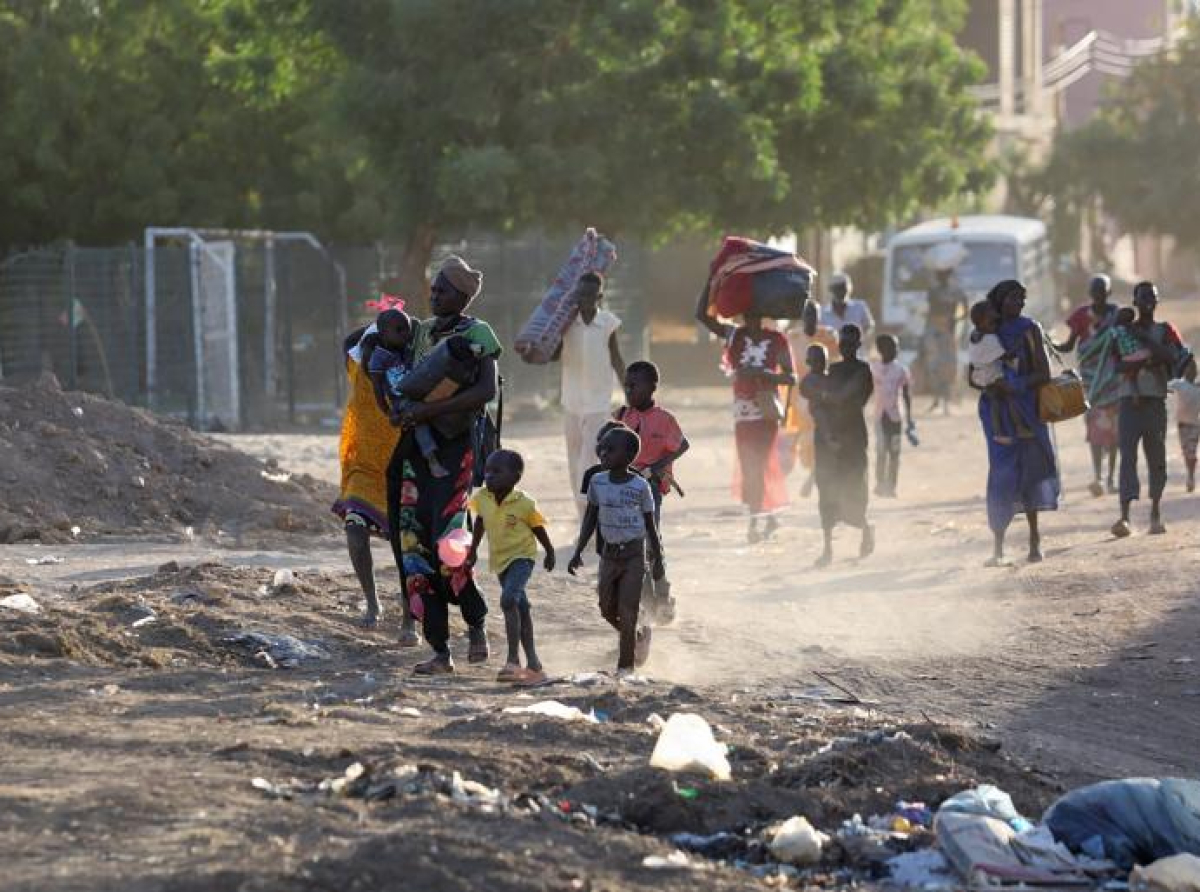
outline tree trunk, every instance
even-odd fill
[[[429,315],[429,268],[436,239],[436,231],[432,225],[423,224],[411,230],[401,247],[396,278],[388,280],[385,290],[405,298],[407,312],[416,317],[423,318]]]

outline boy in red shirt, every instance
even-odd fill
[[[631,468],[649,481],[654,499],[656,524],[661,525],[661,508],[663,498],[673,487],[682,494],[673,477],[673,463],[688,451],[689,444],[674,416],[668,411],[657,405],[654,398],[660,379],[658,366],[646,361],[637,361],[627,367],[623,383],[627,403],[615,413],[615,418],[640,436],[641,446]],[[674,615],[674,601],[670,597],[670,584],[665,578],[653,583],[647,577],[647,585],[652,591],[644,593],[643,599],[662,620],[668,622]]]
[[[689,444],[674,416],[669,412],[656,404],[654,398],[660,378],[658,367],[648,361],[639,361],[628,365],[623,385],[627,403],[615,413],[615,418],[640,436],[641,448],[632,466],[635,471],[649,480],[655,499],[656,521],[661,522],[662,497],[671,491],[674,480],[672,472],[674,462],[688,451]]]

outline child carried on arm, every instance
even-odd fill
[[[368,371],[375,387],[377,401],[381,410],[396,422],[408,406],[415,402],[432,402],[448,398],[473,382],[478,374],[480,348],[461,336],[451,337],[440,343],[419,363],[414,365],[412,358],[412,345],[415,328],[411,318],[400,310],[388,309],[378,316],[379,345],[371,355]],[[413,429],[416,442],[434,477],[446,477],[450,473],[439,460],[437,443],[430,426],[422,424]]]
[[[970,384],[976,389],[988,391],[990,399],[991,424],[994,442],[1009,446],[1018,438],[1029,438],[1033,436],[1032,429],[1021,417],[1016,405],[997,384],[1003,384],[1011,374],[1011,363],[1016,357],[1005,349],[997,334],[1000,323],[1000,314],[987,300],[976,302],[971,308],[970,315],[974,328],[969,338],[968,355]]]

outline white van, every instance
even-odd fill
[[[1049,242],[1045,225],[1037,219],[1000,215],[981,215],[934,219],[905,230],[893,237],[887,246],[881,307],[882,325],[898,333],[903,344],[911,349],[924,331],[928,291],[935,282],[933,270],[926,263],[926,252],[938,244],[960,243],[966,255],[956,268],[954,277],[973,302],[983,298],[994,285],[1005,279],[1020,279],[1028,290],[1026,313],[1046,326],[1055,324],[1056,307]]]

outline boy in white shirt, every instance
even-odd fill
[[[897,360],[899,342],[892,334],[882,334],[876,340],[876,347],[881,359],[870,363],[873,378],[876,425],[876,496],[896,497],[902,428],[906,429],[910,438],[914,438],[915,424],[912,417],[910,387],[911,380],[908,368]],[[904,404],[903,414],[900,407],[901,396]],[[902,425],[907,418],[906,428]]]

